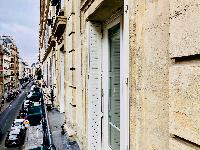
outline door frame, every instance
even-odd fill
[[[109,135],[108,126],[108,114],[109,94],[109,58],[110,54],[109,49],[110,49],[109,44],[109,37],[108,33],[109,29],[110,29],[120,23],[120,149],[125,150],[127,150],[129,146],[129,106],[128,85],[128,78],[129,72],[128,74],[129,62],[129,52],[127,44],[127,33],[124,33],[124,20],[123,15],[121,15],[113,21],[103,26],[102,50],[102,77],[103,83],[102,81],[103,99],[104,118],[103,121],[103,149],[111,150],[110,145],[109,147],[108,133]]]
[[[120,78],[122,86],[121,85],[120,94],[120,98],[123,99],[123,104],[121,101],[120,106],[120,108],[124,108],[120,113],[120,125],[125,128],[121,128],[120,139],[121,139],[120,144],[120,149],[125,150],[129,150],[130,148],[130,112],[129,93],[129,78],[130,80],[129,73],[129,57],[130,59],[129,50],[129,27],[129,17],[130,19],[129,12],[129,0],[124,0],[124,11],[123,15],[122,32],[122,43],[123,53],[120,53],[120,60],[121,58],[120,65]]]

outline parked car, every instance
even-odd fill
[[[25,119],[15,119],[11,128],[12,129],[18,128],[24,130],[26,129],[24,122],[25,122]]]
[[[18,90],[14,92],[15,97],[17,97],[20,93],[21,95],[21,90]]]
[[[28,112],[28,119],[29,121],[31,126],[35,126],[40,124],[41,119],[42,121],[42,116],[43,112],[42,114],[42,109],[41,105],[37,106],[39,105],[34,106],[34,105],[31,107],[29,107]]]
[[[23,109],[27,109],[30,104],[30,100],[28,100],[26,99],[23,104]]]
[[[7,102],[10,102],[15,99],[13,92],[9,92],[11,93],[8,93],[8,95],[6,99]]]
[[[13,99],[14,99],[18,96],[18,92],[16,91],[14,91],[13,94]]]
[[[0,137],[4,136],[3,135],[3,132],[1,128],[0,129]]]
[[[36,87],[36,85],[32,85],[31,89],[29,90],[32,92],[33,92],[35,87]]]
[[[29,99],[32,101],[36,102],[40,102],[42,97],[41,93],[37,91],[38,92],[34,91],[31,95]]]
[[[4,99],[5,98],[1,99],[1,104],[4,104]]]
[[[48,148],[43,147],[45,146],[42,146],[38,147],[34,147],[29,150],[47,150]]]
[[[25,118],[26,115],[27,117],[28,109],[23,109],[21,110],[20,110],[19,114],[20,118]]]
[[[21,90],[17,90],[18,94],[21,94]]]
[[[28,92],[27,95],[27,99],[30,99],[32,96],[33,92]]]
[[[25,139],[26,134],[26,130],[19,129],[18,127],[14,127],[16,128],[11,128],[11,130],[8,134],[5,141],[5,147],[10,148],[14,148],[23,146]]]

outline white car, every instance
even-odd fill
[[[11,126],[11,130],[18,128],[19,129],[24,129],[22,130],[26,129],[24,122],[25,122],[25,119],[15,119],[12,127]]]
[[[12,127],[10,133],[9,132],[9,137],[12,139],[13,138],[20,133],[20,129],[17,127]]]
[[[25,100],[23,106],[24,104],[24,109],[26,109],[29,105],[30,100],[29,102],[29,100]]]
[[[7,136],[5,142],[5,147],[10,148],[14,148],[22,146],[24,143],[25,138],[26,134],[26,130],[23,130],[19,128],[16,126],[14,127],[12,127],[11,130]]]
[[[30,91],[34,91],[34,88],[37,86],[34,85],[32,86]]]
[[[27,98],[31,98],[33,93],[31,91],[27,96]]]

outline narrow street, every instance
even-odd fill
[[[27,89],[23,89],[21,94],[17,97],[17,99],[12,102],[8,108],[3,111],[0,115],[0,128],[1,128],[3,133],[3,137],[0,137],[0,150],[4,150],[5,148],[4,144],[5,138],[7,134],[7,130],[8,132],[12,124],[14,119],[16,118],[17,114],[18,113],[25,98],[26,90],[27,92],[30,88],[32,84],[33,83],[29,83],[29,85],[25,88]]]
[[[35,85],[33,85],[33,82],[30,82],[18,97],[14,100],[8,106],[0,115],[0,124],[1,130],[3,134],[0,138],[0,150],[17,150],[15,149],[23,150],[27,150],[36,148],[36,146],[45,146],[45,149],[51,149],[51,146],[55,146],[55,149],[60,150],[80,150],[79,146],[78,145],[75,141],[69,139],[68,135],[64,134],[60,134],[63,133],[60,131],[62,131],[61,127],[64,121],[64,114],[58,113],[60,112],[56,109],[52,109],[48,111],[46,110],[42,116],[43,119],[41,120],[39,124],[36,125],[35,122],[37,122],[37,117],[33,119],[31,124],[31,118],[28,118],[30,122],[29,126],[27,128],[25,138],[23,145],[19,147],[15,146],[11,148],[6,148],[5,143],[7,134],[11,131],[11,127],[14,120],[19,115],[19,111],[24,109],[24,102],[27,101],[27,100],[29,96],[34,90]],[[27,96],[26,92],[30,94]],[[42,100],[40,104],[41,104],[43,100]],[[49,141],[51,138],[51,142]],[[38,88],[41,89],[42,91],[42,88]]]

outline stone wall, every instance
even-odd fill
[[[162,1],[136,1],[133,14],[135,14],[135,18],[131,18],[130,22],[133,22],[133,29],[129,29],[132,31],[132,39],[136,42],[130,43],[133,52],[130,53],[136,58],[130,58],[133,65],[132,71],[130,77],[134,82],[129,84],[133,84],[130,93],[132,93],[131,109],[131,113],[136,113],[131,115],[133,119],[131,117],[131,140],[135,140],[131,146],[131,149],[166,149],[168,146],[168,140],[169,136],[168,131],[168,87],[168,70],[170,62],[168,53],[169,35],[169,2],[166,0]],[[134,39],[134,35],[136,35],[136,39]]]
[[[130,18],[130,67],[130,99],[130,149],[199,149],[200,139],[198,138],[200,125],[198,117],[199,111],[199,102],[200,84],[199,75],[200,59],[199,55],[200,51],[198,47],[199,33],[199,6],[198,1],[186,1],[166,0],[162,1],[158,0],[146,1],[137,1],[129,0]]]
[[[129,12],[129,44],[130,51],[129,55],[130,71],[129,77],[130,109],[130,150],[165,150],[169,149],[174,150],[199,149],[200,141],[199,135],[200,125],[199,119],[200,107],[199,96],[200,90],[200,64],[199,33],[200,19],[199,2],[196,0],[182,0],[181,2],[176,0],[129,0],[128,8]],[[65,100],[66,120],[69,125],[76,133],[75,137],[81,149],[87,150],[88,142],[88,56],[88,30],[87,26],[88,20],[97,21],[103,23],[122,5],[122,1],[112,0],[113,4],[108,0],[83,0],[67,0],[65,6],[65,11],[67,19],[67,24],[65,34]],[[54,61],[53,66],[58,65],[55,69],[54,76],[59,76],[59,63],[55,60],[59,60],[58,47]],[[59,88],[60,82],[54,78],[54,82]]]
[[[200,4],[198,0],[185,0],[180,2],[175,0],[170,0],[170,40],[169,53],[170,57],[174,62],[169,71],[169,75],[170,103],[170,117],[169,126],[170,128],[169,133],[177,138],[171,140],[176,142],[170,142],[170,149],[200,149],[200,140],[199,136],[200,132],[200,122],[199,118],[200,110],[200,60],[199,53],[200,55],[199,42],[199,36],[200,32],[199,28],[200,24],[200,14],[199,7],[200,9]],[[175,143],[177,143],[176,139],[179,139],[179,144],[181,148],[176,148]],[[183,143],[190,143],[189,146]]]
[[[75,137],[81,149],[87,149],[87,134],[86,130],[87,130],[86,114],[87,112],[85,98],[86,93],[85,80],[85,75],[84,70],[87,66],[85,61],[84,60],[84,54],[86,51],[82,46],[82,42],[81,40],[83,36],[82,34],[81,36],[80,18],[81,14],[80,13],[80,7],[81,3],[79,0],[73,1],[75,0],[70,0],[66,2],[67,29],[66,34],[66,43],[67,49],[66,58],[67,56],[66,75],[67,79],[66,84],[66,112],[67,110],[66,117],[67,121],[71,127],[76,133]]]

